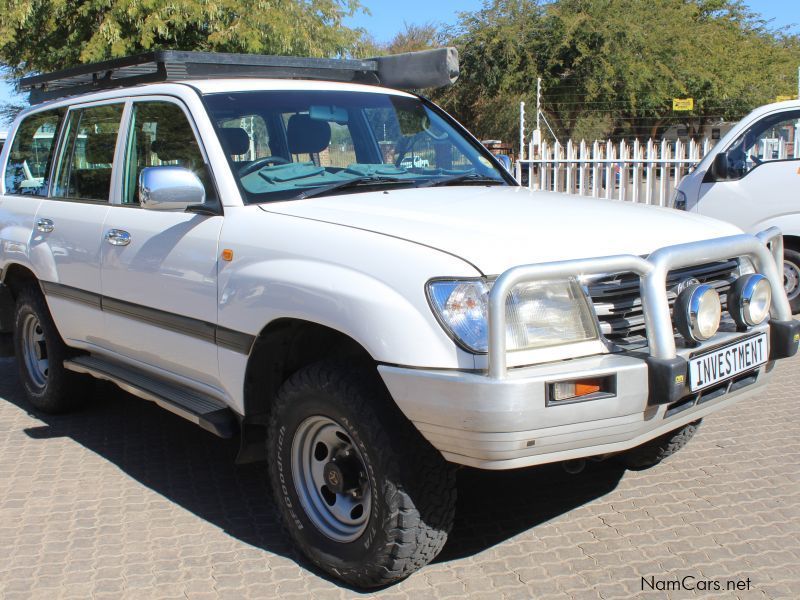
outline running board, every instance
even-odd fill
[[[158,380],[144,373],[91,356],[80,356],[64,361],[64,367],[71,371],[90,375],[96,378],[112,382],[122,389],[136,396],[153,402],[165,409],[198,425],[204,429],[222,438],[232,438],[238,428],[238,423],[234,413],[221,402],[196,393],[191,390]]]

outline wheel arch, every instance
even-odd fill
[[[0,333],[9,333],[13,331],[13,327],[15,304],[16,298],[23,287],[31,285],[39,286],[37,276],[28,268],[18,263],[10,263],[5,266],[0,275],[0,306]]]
[[[304,367],[324,359],[337,357],[351,361],[355,368],[367,368],[376,366],[375,360],[361,344],[343,332],[315,322],[293,318],[278,318],[266,325],[257,336],[250,354],[245,372],[244,391],[244,415],[241,426],[241,445],[237,463],[255,462],[266,459],[265,437],[271,405],[280,386],[294,373]]]

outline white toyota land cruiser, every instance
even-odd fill
[[[454,516],[455,465],[501,470],[592,457],[615,458],[636,469],[654,465],[686,443],[703,417],[759,390],[777,360],[795,354],[800,338],[778,275],[783,253],[779,230],[749,236],[730,224],[672,210],[529,191],[518,186],[495,158],[453,119],[424,98],[390,88],[420,88],[449,83],[458,73],[455,52],[443,50],[360,62],[159,52],[23,79],[35,105],[16,118],[0,158],[0,327],[18,361],[22,385],[33,407],[46,413],[71,409],[87,398],[93,378],[106,379],[223,437],[241,436],[240,461],[266,460],[278,510],[293,541],[316,565],[357,586],[378,586],[403,578],[435,557],[444,544]]]

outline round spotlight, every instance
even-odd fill
[[[716,333],[719,327],[721,316],[721,304],[719,296],[715,289],[709,285],[697,283],[689,286],[680,293],[675,302],[673,313],[675,324],[681,334],[689,342],[700,342],[708,339]]]
[[[732,317],[739,327],[743,329],[760,324],[768,317],[771,305],[771,286],[767,278],[760,274],[747,274],[737,279],[732,285],[728,294],[728,310]]]

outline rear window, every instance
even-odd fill
[[[33,114],[25,118],[17,129],[9,154],[5,172],[5,193],[26,195],[47,196],[49,174],[53,156],[55,139],[64,110],[57,109]]]

